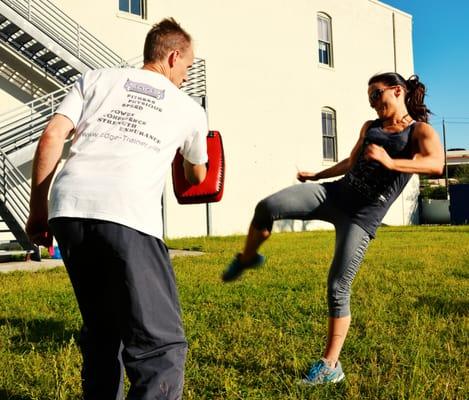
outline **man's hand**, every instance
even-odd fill
[[[43,216],[37,216],[30,213],[25,229],[27,234],[30,239],[34,244],[39,245],[46,247],[52,246],[52,242],[53,237],[48,225],[47,215]]]
[[[197,185],[203,182],[206,177],[207,169],[205,164],[193,164],[188,161],[184,159],[183,164],[185,177],[188,182],[193,185]]]
[[[309,180],[311,181],[315,181],[319,179],[318,175],[319,174],[310,172],[302,171],[298,171],[297,175],[297,179],[301,182],[305,182]]]
[[[380,163],[386,168],[390,170],[394,170],[394,161],[389,155],[384,148],[378,145],[374,144],[369,144],[366,148],[364,154],[365,159],[378,161]]]

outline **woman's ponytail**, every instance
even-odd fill
[[[430,111],[424,103],[425,92],[426,90],[424,84],[420,82],[418,75],[413,75],[405,82],[407,91],[405,99],[406,106],[410,115],[413,119],[417,121],[428,122],[429,118]]]

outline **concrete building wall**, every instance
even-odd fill
[[[410,16],[375,0],[268,0],[228,2],[148,0],[147,21],[118,12],[118,0],[91,1],[56,0],[56,4],[122,57],[128,59],[140,55],[146,33],[153,23],[172,15],[194,37],[196,56],[206,60],[209,128],[222,132],[226,156],[226,183],[223,201],[211,205],[212,234],[221,235],[246,232],[256,203],[263,197],[286,186],[297,183],[295,176],[298,169],[317,171],[334,164],[322,159],[321,108],[328,107],[336,111],[338,152],[339,161],[348,156],[359,135],[360,128],[366,120],[377,118],[369,106],[367,95],[367,81],[375,73],[398,70],[405,78],[413,73],[412,39],[412,20]],[[206,231],[206,205],[181,206],[176,203],[169,178],[164,198],[167,216],[166,232],[168,237],[204,235]],[[318,63],[317,13],[324,13],[332,19],[333,66],[329,68]],[[409,223],[418,189],[414,181],[392,208],[384,222],[396,225]],[[278,225],[277,229],[299,229],[328,226],[322,223],[293,224],[288,221]]]

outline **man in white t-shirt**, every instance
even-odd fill
[[[80,342],[83,358],[82,372],[84,400],[121,399],[123,394],[123,363],[131,384],[127,399],[179,399],[182,395],[184,368],[187,345],[182,327],[177,289],[167,249],[162,240],[161,198],[165,179],[175,154],[179,150],[183,156],[186,179],[193,184],[202,183],[206,174],[207,153],[206,148],[207,123],[204,110],[178,87],[187,79],[187,72],[194,59],[191,37],[172,19],[166,19],[152,27],[145,39],[143,68],[103,69],[85,73],[64,100],[47,126],[39,142],[33,165],[32,188],[27,232],[34,243],[47,246],[51,243],[51,231],[56,238],[76,296],[83,320]],[[47,196],[54,172],[60,160],[65,140],[74,131],[69,158],[53,183],[48,206]]]

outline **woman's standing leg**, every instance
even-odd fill
[[[344,375],[339,361],[339,357],[347,335],[351,321],[350,304],[350,295],[351,285],[362,261],[370,241],[370,235],[357,225],[350,223],[345,216],[335,221],[336,233],[335,253],[328,276],[328,303],[329,313],[327,342],[322,359],[313,364],[306,378],[301,382],[309,384],[320,384],[330,382],[337,382],[343,379]]]
[[[329,317],[328,322],[328,330],[327,341],[323,356],[324,359],[327,360],[328,367],[335,367],[338,361],[340,353],[342,348],[350,326],[351,320],[351,316],[337,317]]]
[[[341,350],[349,327],[351,318],[350,305],[350,300],[351,286],[354,278],[362,262],[370,241],[370,237],[368,233],[357,225],[346,222],[336,224],[336,239],[335,252],[329,273],[328,280],[329,331],[328,340],[324,355],[325,358],[333,362],[337,362]]]

